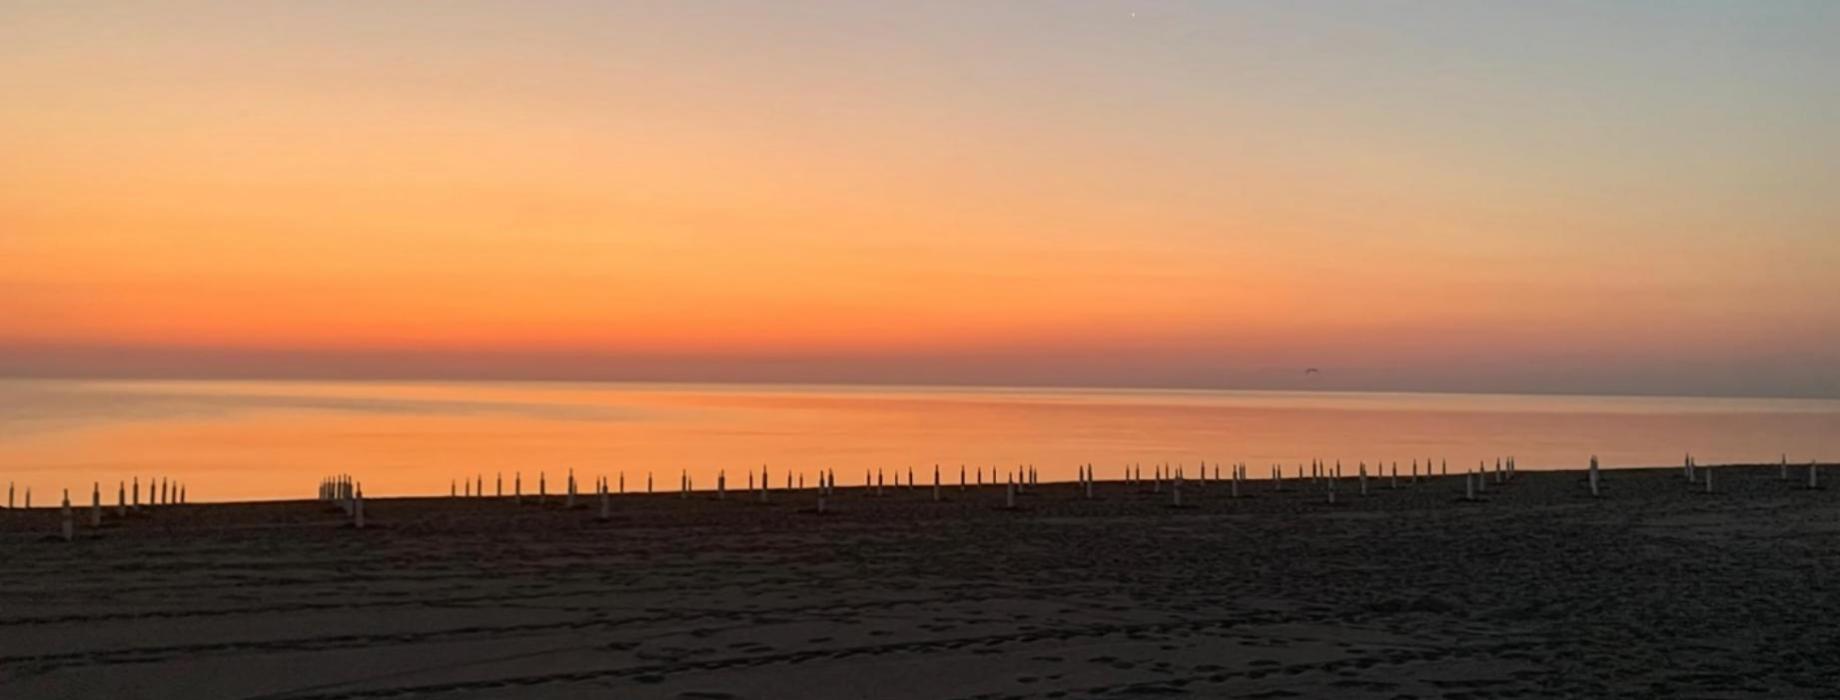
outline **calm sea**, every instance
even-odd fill
[[[840,484],[860,483],[867,468],[913,469],[926,482],[935,463],[955,483],[959,466],[1007,469],[1032,463],[1046,479],[1070,479],[1080,463],[1093,463],[1102,478],[1117,478],[1125,464],[1247,462],[1253,475],[1314,458],[1354,463],[1447,459],[1452,469],[1513,454],[1523,469],[1580,467],[1594,453],[1611,466],[1676,464],[1690,450],[1704,463],[1831,459],[1840,454],[1840,400],[1801,400],[1223,391],[1176,391],[568,383],[113,381],[0,380],[0,480],[34,490],[37,505],[52,503],[63,487],[85,504],[92,482],[102,482],[111,502],[116,481],[161,476],[186,480],[194,501],[310,497],[319,476],[342,471],[362,477],[369,495],[446,494],[451,479],[482,474],[490,491],[497,476],[548,474],[553,491],[570,467],[583,479],[625,472],[628,490],[643,490],[647,472],[655,474],[660,491],[674,488],[680,470],[689,470],[699,487],[713,487],[716,470],[729,469],[732,486],[765,463],[780,481],[788,469],[814,476],[819,468],[836,468]]]

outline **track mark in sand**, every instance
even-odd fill
[[[0,618],[0,628],[22,626],[203,617],[330,610],[344,610],[416,607],[439,607],[480,603],[503,603],[508,601],[564,598],[586,594],[580,591],[555,591],[553,586],[543,586],[544,590],[524,593],[498,593],[428,598],[425,593],[415,599],[350,601],[334,603],[301,602],[258,606],[179,610],[159,610],[140,612],[77,613],[72,614]],[[679,593],[710,588],[685,585],[624,589],[626,595],[649,593]],[[611,584],[601,579],[585,579],[569,583],[585,586],[588,592]],[[333,597],[341,594],[334,591],[325,593],[320,597]],[[164,590],[188,592],[180,586]],[[409,591],[390,595],[412,595]]]
[[[413,674],[448,668],[457,668],[512,661],[577,650],[579,646],[568,646],[509,655],[485,659],[468,660],[464,662],[444,664],[423,667],[334,683],[308,686],[280,692],[247,697],[247,700],[261,700],[292,697],[299,693],[307,693],[332,689],[358,682],[376,681]]]
[[[30,616],[0,619],[0,628],[10,627],[94,622],[155,620],[279,613],[411,607],[440,607],[453,604],[496,602],[521,598],[556,597],[548,593],[517,596],[500,594],[454,597],[438,599],[341,602],[337,603],[295,603],[254,607],[106,613]]]
[[[1438,661],[1477,654],[1492,654],[1513,648],[1515,642],[1434,650],[1418,650],[1402,649],[1384,652],[1379,659],[1367,657],[1347,658],[1328,661],[1263,667],[1255,670],[1213,672],[1129,683],[1110,684],[1076,688],[1058,688],[1008,697],[1064,697],[1070,695],[1104,696],[1111,695],[1134,696],[1173,694],[1171,690],[1187,695],[1186,687],[1197,684],[1219,684],[1234,680],[1259,680],[1273,673],[1296,676],[1308,673],[1341,673],[1377,665],[1402,666]],[[1328,682],[1331,687],[1378,689],[1397,687],[1388,682],[1349,680]],[[1302,694],[1290,690],[1275,689],[1245,696],[1266,698],[1295,697]],[[1481,681],[1484,686],[1497,681]]]
[[[424,607],[462,606],[479,603],[501,604],[510,601],[586,596],[623,581],[584,577],[567,581],[584,588],[557,591],[553,585],[544,585],[542,590],[522,593],[500,592],[430,598],[423,591],[418,598],[329,602],[297,602],[256,606],[197,609],[78,613],[36,616],[0,617],[0,628],[59,624],[178,619],[277,613]],[[724,588],[733,585],[726,583],[710,586],[679,583],[662,586],[622,589],[623,595],[654,593],[682,593]],[[986,600],[1006,597],[1007,593],[968,596],[948,590],[936,598],[917,602],[931,603],[940,600]],[[192,594],[191,590],[179,585],[159,590]],[[339,591],[329,591],[317,597],[335,597],[344,594]],[[816,579],[813,583],[826,584],[833,579]],[[582,608],[565,606],[553,609],[561,610]],[[529,588],[526,583],[511,588]],[[411,595],[408,591],[390,595]],[[809,608],[792,608],[794,612]],[[664,608],[678,611],[685,608]]]
[[[555,622],[502,625],[479,625],[418,632],[339,635],[271,640],[236,641],[194,644],[121,648],[34,655],[0,656],[0,668],[17,665],[29,667],[42,672],[74,667],[117,664],[156,663],[178,657],[193,657],[203,654],[317,651],[475,639],[485,639],[569,630],[611,629],[656,623],[679,623],[708,619],[758,623],[762,614],[785,614],[818,613],[821,617],[834,613],[932,605],[944,602],[977,602],[988,599],[955,597],[951,599],[877,601],[770,609],[730,610],[700,608],[676,609],[656,615],[620,618],[576,619]]]
[[[1191,629],[1226,628],[1252,624],[1277,624],[1300,621],[1267,612],[1258,612],[1235,617],[1128,625],[1111,624],[951,639],[895,643],[701,660],[540,675],[506,677],[488,680],[441,683],[350,691],[345,693],[268,695],[263,698],[287,698],[291,700],[333,700],[417,695],[561,683],[572,683],[621,678],[644,682],[658,682],[677,673],[800,663],[820,659],[839,659],[907,652],[953,651],[975,644],[990,645],[1138,633],[1145,630],[1164,631]]]

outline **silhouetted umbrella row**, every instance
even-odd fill
[[[181,505],[188,502],[187,485],[165,478],[149,479],[147,488],[145,508],[154,508]],[[132,479],[119,482],[116,509],[118,518],[127,518],[131,512],[143,511],[142,487],[138,476]],[[63,540],[68,541],[75,539],[75,515],[68,489],[63,489],[60,503],[60,535]],[[103,499],[100,482],[93,482],[88,521],[91,529],[103,526],[104,514]],[[14,483],[8,483],[6,508],[10,510],[22,507],[16,501],[19,491]],[[32,509],[32,492],[29,486],[23,490],[23,508]]]
[[[1339,494],[1352,483],[1355,495],[1370,496],[1370,480],[1379,479],[1391,490],[1450,475],[1446,460],[1412,459],[1402,476],[1399,462],[1359,462],[1346,474],[1342,462],[1318,460],[1296,465],[1293,481],[1318,490],[1326,504],[1337,505]],[[1124,465],[1117,482],[1138,493],[1168,494],[1170,507],[1182,508],[1185,484],[1204,489],[1224,483],[1230,498],[1238,499],[1249,485],[1248,464],[1201,463],[1193,476],[1184,465],[1154,464],[1147,479],[1141,464]],[[1008,470],[979,467],[959,466],[958,491],[1002,485],[1005,509],[1017,509],[1017,497],[1040,487],[1039,471],[1027,463]],[[144,498],[141,480],[137,477],[118,484],[116,516],[124,519],[132,513],[188,503],[187,485],[164,478],[149,479]],[[316,500],[335,504],[358,530],[365,527],[365,501],[362,483],[347,473],[322,478]],[[1480,502],[1494,483],[1498,488],[1511,482],[1518,472],[1515,457],[1498,458],[1492,467],[1485,461],[1463,471],[1463,502]],[[816,485],[808,488],[804,471],[785,470],[784,492],[815,494],[813,512],[825,514],[838,489],[835,469],[823,469],[816,472]],[[597,476],[595,484],[599,520],[611,518],[613,494],[626,494],[626,479],[623,471],[615,477]],[[1713,467],[1700,465],[1690,453],[1682,460],[1682,477],[1690,487],[1715,494]],[[686,499],[697,493],[712,493],[715,500],[728,500],[728,473],[720,469],[712,492],[698,491],[688,470],[680,470],[678,496]],[[764,464],[758,472],[747,470],[747,489],[759,503],[771,502],[772,471]],[[487,498],[483,473],[468,479],[451,479],[449,498]],[[863,483],[854,487],[865,497],[885,496],[890,469],[865,470]],[[1096,469],[1091,463],[1078,465],[1074,492],[1077,498],[1096,499]],[[76,518],[66,489],[60,501],[60,537],[67,542],[76,538]],[[1589,459],[1584,482],[1591,498],[1602,498],[1604,478],[1596,455]],[[104,514],[100,482],[93,484],[88,526],[103,527]],[[573,470],[568,470],[561,500],[565,509],[578,508],[578,482]],[[1286,491],[1284,466],[1271,464],[1265,487],[1274,492]],[[914,468],[908,467],[904,484],[901,470],[893,470],[892,489],[920,489]],[[933,502],[945,500],[944,472],[935,464],[929,486]],[[509,500],[519,505],[526,502],[521,471],[512,473]],[[547,472],[537,472],[534,503],[545,506],[549,501]],[[1819,490],[1819,462],[1810,460],[1805,469],[1805,490]],[[1793,481],[1786,454],[1779,457],[1778,481]],[[503,473],[495,475],[492,498],[507,499]],[[18,509],[16,485],[8,483],[7,509]],[[654,476],[647,472],[645,493],[654,493]],[[24,490],[23,508],[33,507],[30,487]]]

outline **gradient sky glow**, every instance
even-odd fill
[[[1312,2],[0,3],[0,375],[522,377],[1840,396],[1840,3],[1738,2]]]

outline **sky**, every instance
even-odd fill
[[[1331,389],[1840,397],[1840,125],[1840,6],[1830,2],[1684,2],[300,2],[0,3],[0,376],[509,378]]]

